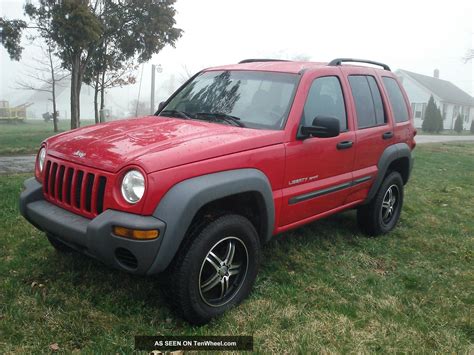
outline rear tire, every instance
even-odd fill
[[[57,239],[53,236],[49,234],[47,234],[47,238],[50,243],[54,248],[57,252],[64,253],[70,253],[74,251],[74,250]]]
[[[182,317],[192,324],[204,324],[242,302],[250,293],[257,274],[260,257],[260,246],[258,234],[250,221],[242,216],[229,214],[221,217],[211,222],[192,240],[178,254],[171,269],[171,283],[174,301]]]
[[[360,228],[363,232],[369,235],[374,236],[385,234],[394,229],[399,220],[401,211],[403,205],[404,191],[403,181],[401,175],[397,172],[391,172],[386,176],[377,193],[369,204],[365,205],[359,207],[357,213],[357,221]]]

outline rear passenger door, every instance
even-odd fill
[[[357,183],[345,202],[348,203],[365,198],[374,179],[378,170],[377,165],[380,158],[384,150],[394,142],[394,132],[392,123],[387,108],[388,106],[382,93],[382,84],[375,70],[368,68],[346,67],[341,67],[343,72],[349,88],[350,88],[353,112],[355,118],[356,134],[356,155],[354,165],[353,178]]]

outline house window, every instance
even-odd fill
[[[456,119],[459,113],[459,106],[457,105],[456,104],[453,108],[453,119]]]
[[[462,109],[462,115],[465,122],[468,123],[469,121],[470,111],[470,107],[466,106],[465,105]]]
[[[424,114],[426,106],[426,103],[412,103],[412,110],[415,118],[420,119],[424,119]]]

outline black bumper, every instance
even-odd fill
[[[166,224],[162,221],[152,216],[143,216],[112,210],[107,210],[91,220],[68,211],[46,201],[43,197],[42,186],[34,177],[24,182],[25,189],[20,196],[20,212],[29,222],[39,229],[51,235],[72,248],[97,259],[112,267],[136,274],[150,274],[159,271],[150,269],[157,257],[161,242],[165,234]],[[112,232],[113,226],[121,226],[133,229],[139,229],[143,230],[156,229],[160,230],[160,236],[156,240],[141,241],[127,239],[115,236]]]

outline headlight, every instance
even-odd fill
[[[127,172],[124,177],[122,182],[121,191],[124,198],[128,203],[135,204],[143,197],[145,189],[145,180],[143,175],[137,170],[132,170]]]
[[[38,163],[39,171],[42,172],[43,170],[46,153],[46,149],[44,147],[40,149],[38,156]]]

